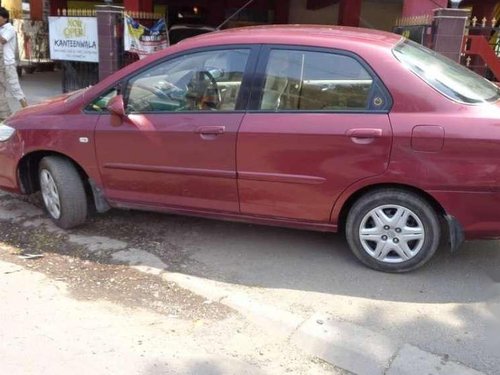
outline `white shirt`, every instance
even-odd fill
[[[16,60],[15,55],[16,51],[17,37],[16,30],[10,22],[6,22],[0,29],[0,36],[7,41],[3,46],[4,50],[4,61],[5,65],[9,65],[16,64]]]

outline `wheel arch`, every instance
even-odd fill
[[[339,232],[344,231],[349,211],[356,201],[364,195],[370,192],[387,189],[397,189],[413,193],[423,198],[429,203],[439,216],[446,216],[446,211],[443,207],[432,195],[421,189],[410,185],[395,183],[382,183],[380,184],[376,184],[363,187],[355,191],[346,199],[341,208],[338,217],[337,223]]]
[[[26,194],[31,194],[40,190],[40,185],[38,173],[38,168],[41,160],[47,156],[57,156],[69,160],[74,166],[82,180],[85,190],[89,199],[91,198],[94,204],[94,198],[89,180],[89,176],[81,165],[73,159],[65,154],[54,151],[46,150],[37,150],[29,153],[23,156],[18,165],[17,172],[22,192]]]

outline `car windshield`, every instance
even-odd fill
[[[80,97],[90,86],[85,88],[79,89],[69,94],[65,101],[67,103],[71,102],[76,99]]]
[[[435,52],[409,40],[405,40],[397,45],[393,51],[396,58],[413,72],[437,90],[452,99],[465,103],[472,104],[497,101],[500,97],[500,88],[491,82],[459,64]]]

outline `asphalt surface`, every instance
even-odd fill
[[[86,225],[71,231],[53,232],[42,218],[42,211],[34,205],[9,196],[3,198],[1,219],[10,221],[12,228],[3,223],[1,241],[31,254],[63,255],[97,264],[115,264],[112,254],[125,249],[138,249],[153,256],[150,260],[142,254],[141,263],[156,268],[155,259],[160,258],[167,272],[186,275],[223,285],[232,293],[243,293],[259,303],[292,313],[305,319],[318,312],[325,313],[339,321],[351,323],[401,342],[410,344],[429,352],[447,356],[474,369],[495,375],[500,367],[499,345],[500,287],[498,280],[500,265],[500,252],[498,241],[469,242],[454,256],[443,248],[428,265],[419,271],[402,275],[393,275],[372,271],[359,264],[351,254],[341,235],[328,234],[142,212],[113,210],[105,214],[92,217]],[[81,269],[74,285],[76,291],[100,281],[104,290],[118,278],[108,271],[85,276],[86,271]],[[59,267],[48,274],[64,279],[68,275],[64,268]],[[214,312],[197,312],[191,316],[226,314],[222,308]],[[140,286],[136,294],[130,287],[130,300],[141,295]],[[28,221],[19,227],[15,219]]]

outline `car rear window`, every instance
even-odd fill
[[[443,94],[452,99],[464,103],[473,104],[497,101],[500,97],[500,88],[491,82],[461,65],[435,52],[409,40],[405,40],[397,45],[393,51],[396,58],[409,69],[430,85]]]
[[[363,111],[382,108],[371,108],[370,101],[374,80],[364,67],[354,57],[326,52],[282,49],[272,49],[270,53],[265,75],[265,80],[259,109],[269,111],[287,111],[291,110],[306,111]]]

